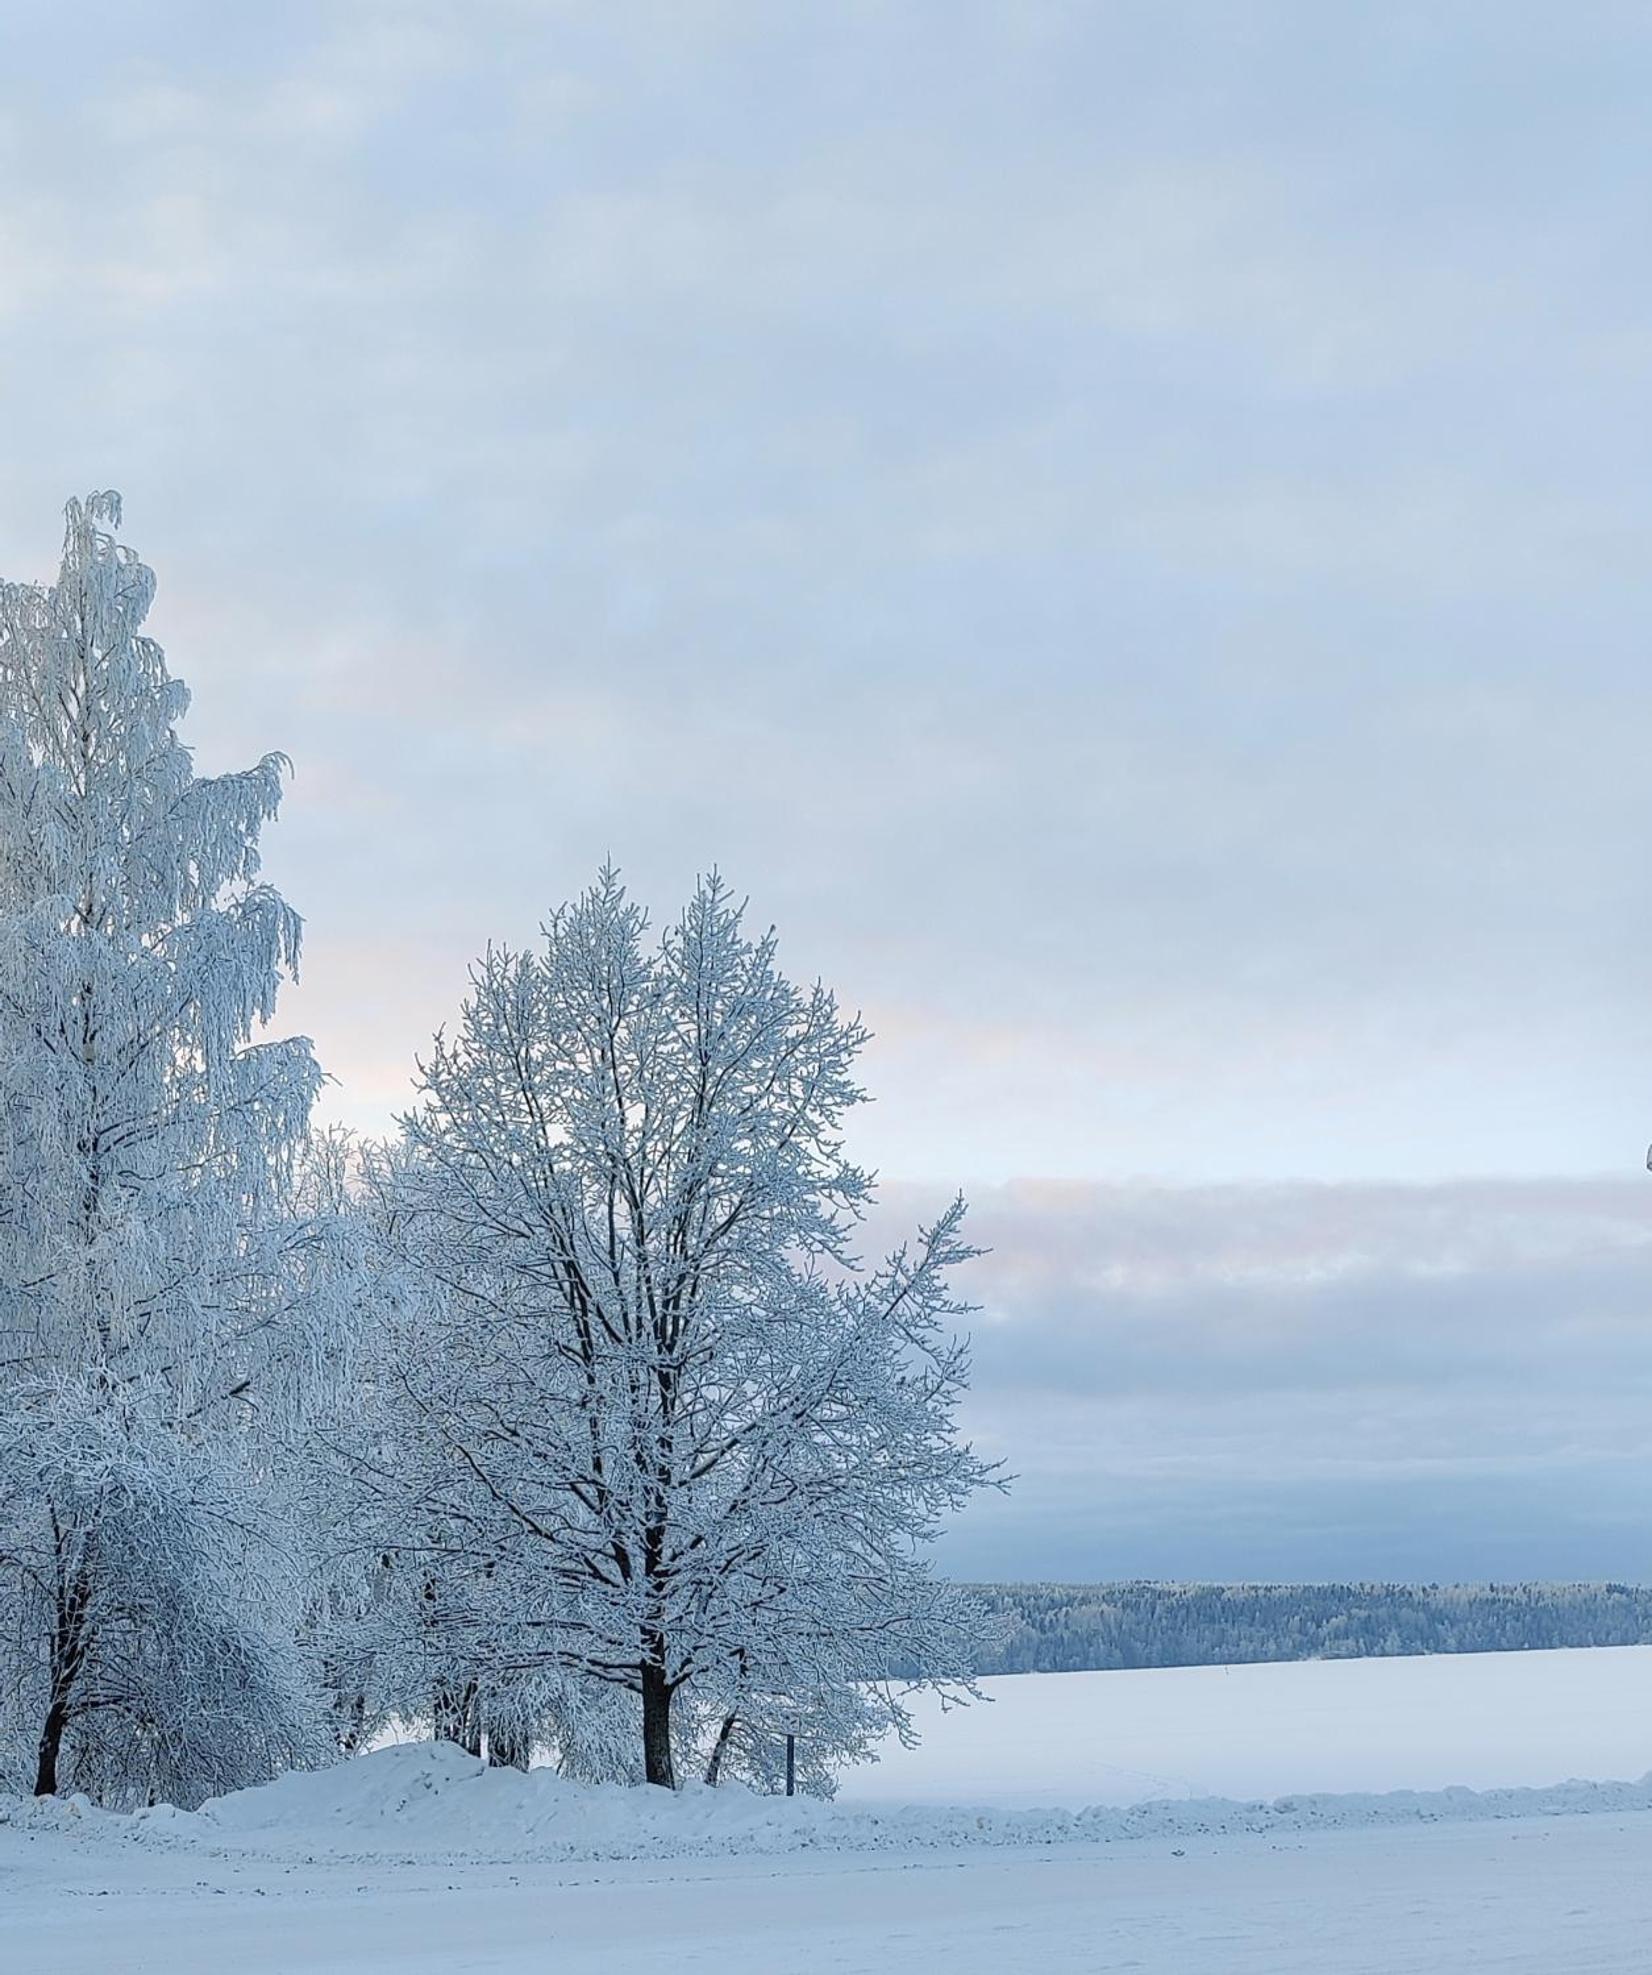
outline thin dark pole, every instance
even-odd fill
[[[786,1737],[786,1780],[785,1793],[789,1798],[795,1794],[795,1735],[789,1732]]]

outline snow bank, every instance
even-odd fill
[[[546,1771],[493,1770],[448,1744],[408,1743],[212,1801],[193,1814],[164,1806],[123,1818],[99,1812],[81,1800],[50,1804],[0,1803],[0,1821],[141,1845],[278,1858],[418,1861],[436,1857],[501,1863],[764,1856],[807,1852],[935,1851],[1046,1846],[1406,1825],[1652,1809],[1652,1774],[1636,1782],[1573,1782],[1535,1789],[1294,1795],[1265,1802],[1213,1798],[1070,1810],[861,1805],[761,1797],[739,1788],[662,1790],[575,1784]]]

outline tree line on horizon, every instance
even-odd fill
[[[1249,1663],[1308,1659],[1469,1653],[1652,1644],[1652,1587],[1619,1583],[1404,1584],[1400,1583],[1212,1584],[1134,1580],[1103,1584],[981,1584],[968,1587],[987,1617],[973,1667],[977,1676]]]

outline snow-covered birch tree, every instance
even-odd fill
[[[550,1664],[636,1695],[647,1780],[675,1781],[673,1699],[697,1687],[711,1736],[864,1681],[899,1709],[882,1676],[896,1659],[917,1659],[932,1680],[968,1683],[967,1613],[931,1576],[923,1553],[945,1517],[992,1475],[953,1430],[967,1370],[946,1273],[965,1259],[961,1202],[881,1270],[858,1272],[848,1243],[871,1182],[845,1155],[840,1125],[861,1094],[852,1070],[866,1033],[821,986],[799,990],[779,972],[774,934],[747,937],[739,905],[713,876],[656,944],[614,874],[549,920],[543,953],[492,950],[476,965],[456,1031],[436,1038],[399,1154],[381,1169],[382,1224],[394,1232],[409,1286],[385,1365],[398,1393],[417,1484],[402,1527],[441,1527],[454,1554],[486,1562],[493,1587],[466,1644],[475,1665],[518,1672]]]
[[[143,628],[153,574],[117,537],[119,497],[103,493],[69,504],[61,571],[54,585],[0,584],[0,1728],[7,1767],[42,1794],[73,1785],[117,1801],[162,1792],[184,1800],[253,1779],[297,1753],[307,1728],[307,1677],[293,1632],[302,1589],[275,1456],[313,1364],[317,1304],[287,1267],[302,1239],[285,1197],[320,1076],[305,1040],[257,1040],[300,950],[299,918],[257,875],[259,831],[276,812],[285,762],[273,753],[245,772],[199,778],[175,730],[188,696]]]

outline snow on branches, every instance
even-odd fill
[[[542,950],[484,954],[453,1032],[437,1036],[397,1141],[366,1149],[309,1126],[320,1075],[306,1041],[263,1034],[300,951],[300,920],[259,874],[259,834],[278,808],[285,761],[273,753],[243,773],[200,778],[176,732],[188,698],[144,628],[154,576],[119,539],[116,496],[70,503],[60,575],[51,587],[0,583],[0,1786],[86,1789],[109,1803],[199,1799],[419,1721],[508,1763],[548,1748],[570,1775],[736,1776],[772,1788],[786,1737],[801,1734],[806,1788],[907,1720],[894,1667],[952,1694],[969,1691],[974,1605],[930,1574],[927,1546],[974,1491],[999,1479],[955,1431],[968,1365],[948,1278],[969,1259],[960,1200],[881,1266],[862,1267],[852,1241],[872,1186],[843,1145],[865,1031],[822,986],[797,987],[716,876],[658,938],[611,871],[548,921]]]
[[[162,1791],[184,1800],[268,1773],[304,1743],[306,1710],[282,1581],[293,1572],[290,1521],[271,1461],[297,1411],[311,1350],[297,1334],[321,1316],[315,1296],[294,1292],[288,1262],[303,1239],[286,1205],[320,1075],[305,1041],[255,1039],[299,953],[299,917],[258,876],[258,835],[278,805],[284,760],[273,753],[243,773],[198,778],[175,730],[188,696],[142,627],[154,590],[153,574],[117,537],[119,497],[103,493],[69,504],[60,576],[52,587],[0,584],[0,1409],[0,1764],[42,1792],[73,1784],[119,1802]]]
[[[407,1479],[401,1528],[434,1532],[427,1555],[487,1575],[487,1595],[458,1601],[450,1622],[474,1664],[505,1676],[552,1666],[638,1697],[644,1774],[670,1785],[692,1720],[723,1750],[747,1745],[751,1724],[812,1711],[850,1746],[864,1745],[867,1714],[902,1722],[886,1670],[916,1660],[932,1682],[968,1686],[969,1606],[929,1575],[923,1548],[990,1471],[954,1433],[953,1414],[968,1373],[946,1275],[967,1258],[961,1201],[879,1270],[860,1272],[848,1241],[871,1182],[844,1154],[841,1121],[861,1096],[852,1069],[866,1033],[821,986],[799,990],[778,971],[774,934],[747,937],[740,908],[718,877],[703,881],[680,918],[650,946],[643,914],[610,871],[550,918],[541,954],[491,949],[475,967],[456,1031],[436,1038],[401,1145],[375,1168],[378,1217],[405,1281],[383,1363]]]

